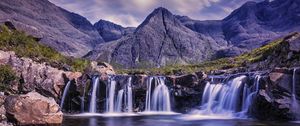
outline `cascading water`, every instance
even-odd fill
[[[62,109],[64,104],[65,98],[68,93],[70,85],[71,85],[71,81],[68,81],[68,82],[65,87],[64,90],[61,101],[60,106],[61,110]]]
[[[109,84],[107,90],[107,96],[106,103],[107,101],[106,108],[107,113],[118,113],[123,112],[123,111],[123,107],[127,108],[124,111],[128,112],[132,112],[133,105],[132,104],[132,87],[131,77],[128,78],[127,81],[126,87],[123,87],[126,89],[120,89],[117,91],[118,93],[119,94],[115,95],[117,83],[114,77],[110,77],[109,82]],[[125,93],[125,97],[124,99],[124,95]],[[124,101],[126,102],[123,102]]]
[[[97,91],[99,83],[99,77],[94,77],[93,80],[93,85],[91,97],[90,104],[89,112],[92,113],[96,113],[97,111],[97,106],[96,102],[97,98]]]
[[[146,106],[145,111],[147,112],[151,111],[164,112],[171,112],[170,95],[168,87],[165,84],[165,77],[149,77],[147,81],[147,87],[146,102]],[[155,86],[154,90],[152,92],[152,86]],[[152,84],[154,80],[154,85],[152,85]]]
[[[132,99],[133,99],[132,94],[132,85],[131,81],[132,83],[132,79],[133,78],[129,77],[126,89],[127,91],[126,90],[127,94],[127,95],[126,99],[127,97],[126,102],[127,112],[133,112],[133,111],[132,108],[133,110],[133,106]]]
[[[300,110],[300,106],[296,98],[296,85],[297,79],[296,81],[297,71],[299,69],[295,68],[293,70],[293,76],[292,80],[293,78],[292,83],[292,94],[291,98],[292,97],[291,101],[291,105],[294,113],[296,113]],[[296,115],[296,116],[298,119],[300,115]]]
[[[121,90],[119,90],[117,97],[117,104],[115,110],[117,112],[122,112],[122,103],[123,99],[124,91],[123,89]]]
[[[246,114],[248,110],[251,105],[252,100],[255,94],[258,93],[259,87],[260,75],[256,75],[254,85],[250,87],[248,87],[247,83],[244,82],[247,76],[243,75],[241,75],[223,83],[215,83],[212,81],[207,83],[204,89],[204,91],[202,97],[202,104],[198,113],[205,115],[221,115],[232,116],[247,117]]]
[[[107,96],[108,96],[106,100],[107,104],[106,109],[107,107],[107,112],[110,113],[114,112],[114,107],[115,97],[115,93],[116,81],[112,78],[110,78],[110,80],[107,92]]]

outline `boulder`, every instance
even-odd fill
[[[252,116],[257,119],[262,120],[293,120],[294,118],[293,114],[290,111],[289,102],[290,104],[290,98],[286,97],[287,96],[280,95],[280,91],[275,94],[269,94],[270,92],[266,90],[260,90],[256,97],[255,97],[251,107],[249,111],[250,111],[251,116]]]
[[[286,68],[277,68],[271,71],[273,72],[270,72],[269,77],[270,77],[271,85],[269,85],[275,88],[279,88],[277,89],[284,91],[291,93],[292,88],[291,86],[293,79],[292,81],[293,73],[293,72]]]
[[[197,73],[183,75],[179,76],[167,76],[166,81],[172,84],[172,93],[174,96],[174,109],[176,112],[180,112],[185,113],[189,111],[193,108],[197,107],[199,105],[201,96],[205,86],[205,80],[207,77],[207,75],[202,72],[195,72]]]
[[[44,124],[42,125],[54,124],[58,124],[62,123],[63,118],[63,114],[60,110],[60,108],[53,98],[47,98],[36,92],[31,92],[24,95],[12,95],[7,97],[5,101],[5,106],[7,113],[8,120],[14,122],[18,125],[33,125],[31,124],[39,125]]]

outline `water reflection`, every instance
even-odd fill
[[[298,126],[300,125],[296,123],[280,122],[262,122],[253,120],[239,119],[210,119],[204,120],[206,119],[194,120],[185,120],[181,118],[183,117],[178,115],[172,116],[159,116],[155,115],[157,116],[143,116],[121,117],[69,117],[65,117],[62,126],[159,126],[196,126],[194,125],[201,126]]]

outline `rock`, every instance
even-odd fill
[[[176,76],[170,76],[170,79],[171,77],[174,85],[174,86],[178,85],[186,87],[191,87],[189,88],[194,87],[198,84],[198,82],[199,80],[197,75],[195,74],[186,74],[188,75]]]
[[[292,51],[296,52],[300,52],[300,33],[294,33],[294,34],[289,40],[288,38],[289,45],[289,49]]]
[[[103,20],[102,19],[100,20],[94,24],[94,26],[97,30],[103,39],[107,42],[119,39],[124,36],[130,34],[132,34],[135,30],[135,28],[133,27],[129,27],[125,28],[120,25],[114,23],[109,21]]]
[[[109,64],[105,62],[98,63],[96,62],[91,62],[91,69],[93,69],[89,71],[92,72],[94,74],[98,74],[100,75],[100,79],[102,80],[106,80],[108,79],[108,75],[116,74],[115,73],[113,67]]]
[[[3,121],[5,122],[0,122],[0,125],[3,126],[12,126],[14,125],[10,123]]]
[[[271,83],[272,88],[273,87],[277,87],[280,91],[281,90],[291,93],[292,87],[291,88],[293,72],[288,69],[284,68],[277,68],[273,70],[269,75]]]
[[[9,120],[14,122],[19,125],[39,125],[44,124],[42,125],[48,124],[46,125],[53,124],[61,124],[63,119],[63,114],[60,110],[60,108],[53,98],[48,98],[43,96],[36,92],[30,92],[30,93],[23,95],[12,95],[7,97],[5,101],[5,106]]]
[[[170,86],[172,93],[173,96],[174,94],[174,110],[177,112],[185,113],[190,111],[193,108],[197,107],[199,104],[201,99],[200,99],[204,89],[206,82],[204,81],[207,77],[207,75],[202,72],[197,72],[193,74],[189,74],[178,76],[167,76],[166,81],[172,84],[172,86]]]
[[[7,120],[5,113],[6,115],[6,111],[4,105],[5,100],[6,96],[1,94],[0,95],[0,122],[5,121],[6,121],[6,118]]]
[[[289,102],[290,104],[290,99],[286,97],[278,97],[277,95],[277,98],[270,96],[266,90],[260,90],[258,94],[254,99],[251,106],[249,111],[250,111],[251,116],[252,116],[257,119],[262,120],[286,120],[293,120],[294,118],[293,114],[291,112],[290,114]]]
[[[16,56],[14,52],[9,52],[1,51],[0,49],[0,62],[1,66],[3,64],[10,65],[17,75],[21,79],[19,85],[16,85],[19,92],[24,92],[22,93],[30,92],[34,90],[46,96],[52,97],[56,99],[60,96],[60,94],[63,86],[60,85],[64,85],[68,82],[66,81],[78,78],[82,75],[78,72],[70,72],[57,69],[47,65],[44,63],[39,63],[35,62],[28,58],[20,58]]]

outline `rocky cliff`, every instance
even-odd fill
[[[120,26],[122,25],[115,24],[115,23],[104,20],[100,20],[94,24],[94,26],[97,30],[104,40],[105,41],[107,42],[119,39],[123,36],[125,36],[129,34],[132,34],[135,30],[135,28],[133,27],[125,27],[127,28]]]
[[[85,18],[79,15],[60,8],[46,0],[25,0],[27,1],[19,0],[2,0],[0,3],[0,22],[4,23],[4,22],[8,21],[13,23],[16,28],[34,36],[41,39],[42,43],[49,46],[66,55],[79,57],[85,55],[88,51],[92,50],[94,46],[104,41],[97,31],[89,21]]]

